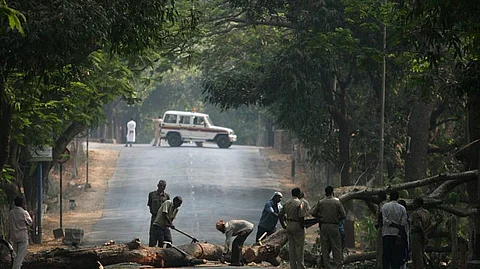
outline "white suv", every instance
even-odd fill
[[[193,112],[175,111],[166,111],[163,117],[163,122],[161,126],[161,137],[165,139],[171,147],[176,147],[180,146],[185,142],[195,142],[197,146],[202,147],[204,142],[214,142],[221,148],[229,148],[237,139],[237,138],[232,129],[222,127],[214,126],[207,114]]]

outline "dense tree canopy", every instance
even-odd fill
[[[474,0],[457,1],[411,0],[387,1],[326,0],[316,1],[140,1],[124,0],[108,2],[92,0],[42,1],[21,1],[0,2],[0,103],[0,147],[1,186],[22,186],[25,163],[28,158],[26,149],[31,145],[51,145],[57,155],[73,137],[84,130],[103,124],[102,118],[121,126],[130,117],[136,117],[141,126],[140,139],[146,143],[151,136],[151,119],[160,116],[168,109],[187,110],[194,108],[211,114],[218,124],[235,128],[243,143],[255,144],[260,131],[274,118],[275,126],[290,131],[298,142],[307,148],[312,165],[327,161],[335,164],[343,186],[370,183],[381,173],[388,175],[387,183],[417,180],[426,176],[479,169],[480,130],[479,51],[480,5]],[[457,187],[453,190],[467,202],[478,206],[478,181],[471,181],[468,188]],[[385,171],[377,171],[381,117],[385,117]],[[383,55],[387,62],[386,86],[387,90],[385,115],[380,115]],[[387,28],[386,49],[383,40],[383,26]],[[257,128],[251,128],[252,121],[257,121]]]
[[[2,26],[9,26],[0,36],[0,122],[2,126],[0,133],[0,170],[2,190],[13,189],[13,195],[25,184],[24,179],[28,179],[34,170],[20,171],[35,163],[28,163],[30,146],[46,145],[53,148],[54,161],[67,145],[76,135],[97,124],[102,118],[102,107],[119,98],[130,104],[138,100],[136,85],[138,71],[154,64],[142,60],[142,56],[152,51],[157,51],[154,61],[158,61],[175,48],[180,40],[186,38],[195,28],[194,12],[191,6],[183,5],[180,14],[173,1],[116,1],[109,3],[101,1],[9,1],[9,8],[2,4]]]

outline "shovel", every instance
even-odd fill
[[[200,242],[199,240],[192,236],[182,231],[177,229],[178,228],[173,228],[171,229],[175,230],[180,233],[190,238],[191,240],[192,238],[192,242],[190,243],[195,243]]]

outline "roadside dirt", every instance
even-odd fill
[[[88,171],[89,175],[88,180],[91,187],[85,189],[86,181],[86,166],[84,165],[78,168],[78,175],[72,179],[72,170],[73,164],[71,160],[66,163],[64,168],[63,181],[64,198],[63,201],[63,228],[83,229],[85,234],[91,231],[93,227],[102,215],[105,194],[108,187],[108,181],[113,175],[119,152],[111,150],[89,150],[89,166]],[[60,219],[58,199],[54,198],[48,200],[47,211],[44,216],[43,221],[43,245],[31,245],[32,250],[47,246],[59,246],[63,244],[61,239],[54,239],[53,230],[60,227]],[[52,181],[52,185],[59,184],[59,171],[53,171],[50,176]],[[76,206],[74,210],[70,209],[69,199],[75,200]]]

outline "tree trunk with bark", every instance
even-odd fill
[[[353,81],[353,77],[349,75],[345,81],[337,81],[336,76],[334,80],[333,91],[330,91],[327,98],[327,102],[330,106],[329,112],[339,129],[338,137],[339,145],[339,161],[341,173],[341,186],[350,186],[354,184],[352,174],[351,149],[352,121],[348,114],[347,103],[347,90],[351,85]],[[345,223],[346,247],[354,247],[355,243],[354,240],[355,236],[354,221],[352,217],[354,209],[354,203],[346,203],[345,208],[347,212],[347,218]],[[333,98],[333,93],[337,88],[337,83],[338,85],[339,95],[337,99]]]
[[[3,126],[0,129],[0,173],[2,173],[3,168],[8,158],[9,152],[9,148],[11,133],[12,118],[13,114],[13,109],[9,103],[5,91],[4,86],[5,86],[3,81],[0,81],[0,126]]]
[[[53,269],[88,269],[99,268],[99,262],[104,266],[123,263],[136,263],[142,265],[147,265],[159,268],[193,266],[207,263],[207,261],[219,262],[223,259],[222,254],[224,250],[223,246],[206,243],[195,243],[169,248],[145,247],[140,242],[135,240],[129,243],[114,245],[73,249],[57,248],[46,251],[32,253],[28,253],[21,268],[28,269],[46,268]],[[279,266],[282,258],[288,259],[288,252],[281,252],[282,247],[288,242],[286,230],[281,229],[264,240],[261,245],[247,246],[243,248],[245,258],[248,263],[253,262],[259,263],[266,261],[270,263],[274,266]],[[375,252],[367,252],[365,253],[347,255],[344,259],[344,264],[365,260],[375,259]],[[312,264],[316,264],[320,257],[319,255],[307,251],[305,254],[305,261]]]
[[[278,258],[282,246],[286,244],[288,240],[287,238],[287,234],[285,229],[280,229],[273,234],[269,236],[264,240],[263,240],[261,245],[248,247],[245,249],[245,254],[244,256],[247,262],[254,262],[258,263],[264,261],[270,262],[274,266],[280,265],[280,261]]]
[[[480,168],[480,141],[479,143],[480,136],[480,93],[478,89],[470,89],[468,96],[467,110],[469,134],[469,142],[472,143],[469,150],[469,165],[468,169],[472,170]],[[470,217],[470,224],[472,228],[471,238],[472,246],[472,260],[480,260],[480,217],[478,214]],[[475,207],[480,211],[480,176],[477,180],[469,182],[467,190],[468,190],[469,197]]]
[[[407,149],[405,159],[405,181],[410,181],[425,178],[427,167],[427,152],[429,136],[430,118],[434,107],[433,103],[426,103],[422,100],[418,100],[415,104],[412,110],[408,130],[408,138]]]
[[[173,267],[192,266],[206,263],[206,260],[219,260],[223,252],[223,247],[211,244],[203,243],[199,243],[184,245],[174,248],[167,248],[145,247],[135,240],[127,244],[122,244],[106,246],[75,249],[68,249],[58,248],[38,253],[29,253],[25,259],[22,268],[27,269],[45,268],[54,269],[87,269],[98,268],[99,261],[103,266],[121,263],[130,262],[157,267]]]

